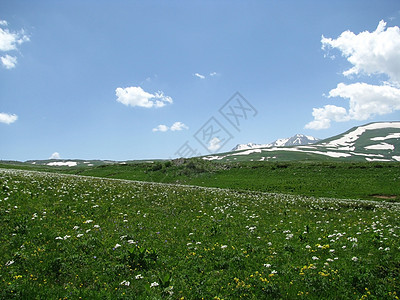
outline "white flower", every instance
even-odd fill
[[[78,234],[77,237],[78,238],[82,237],[84,235],[82,234]]]
[[[79,226],[74,226],[73,229],[75,230],[79,229]]]
[[[387,251],[390,251],[390,248],[388,247],[383,250]]]
[[[272,274],[276,274],[279,273],[275,270],[272,270],[271,273]]]
[[[96,228],[100,228],[100,226],[99,225],[95,225],[92,227]]]
[[[227,248],[227,245],[223,245],[222,244],[221,249],[223,249]]]
[[[9,266],[13,264],[14,262],[14,260],[12,260],[8,261],[5,265],[5,266]]]
[[[130,282],[125,280],[121,282],[120,285],[122,285],[129,286],[130,284]]]
[[[54,239],[58,240],[62,240],[64,238],[60,237],[57,237]]]
[[[130,244],[133,244],[136,243],[132,240],[131,240],[126,241]]]
[[[121,245],[117,243],[114,247],[114,249],[121,247]]]
[[[271,264],[264,264],[263,266],[267,268],[271,267]]]
[[[135,276],[135,280],[136,278],[138,280],[143,278],[144,277],[140,274],[139,274]]]
[[[314,257],[313,255],[312,260],[319,260],[319,258],[315,256]]]
[[[356,261],[354,262],[358,261],[358,258],[357,257],[352,257],[352,261]]]
[[[156,282],[152,282],[154,283],[151,283],[150,287],[156,287],[160,285]]]
[[[66,235],[65,235],[63,239],[65,240],[71,237],[72,236]]]
[[[87,220],[83,223],[89,223],[93,222],[93,220]]]
[[[306,249],[310,249],[312,247],[310,245],[306,245],[305,247]]]

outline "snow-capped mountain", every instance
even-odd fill
[[[243,144],[239,144],[232,149],[232,151],[236,151],[254,149],[262,148],[283,147],[295,146],[304,145],[308,145],[313,144],[319,141],[319,139],[314,137],[301,134],[296,134],[295,136],[288,138],[279,139],[269,144],[257,144],[253,143]]]
[[[312,145],[299,145],[302,141],[299,134],[291,138],[278,140],[273,143],[264,145],[246,144],[248,145],[238,145],[233,152],[223,153],[204,157],[203,159],[210,160],[237,161],[280,161],[301,160],[305,161],[320,160],[362,161],[385,162],[396,161],[400,162],[400,121],[393,122],[381,122],[371,123],[353,128],[339,135],[323,140],[311,140]]]

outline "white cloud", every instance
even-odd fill
[[[397,26],[386,28],[386,23],[381,19],[375,31],[371,32],[366,31],[356,34],[350,31],[345,31],[336,39],[322,37],[321,41],[322,45],[322,49],[333,48],[339,49],[343,55],[354,66],[342,73],[346,76],[355,75],[364,73],[368,75],[377,74],[387,74],[392,81],[400,83],[400,30]]]
[[[17,57],[6,54],[5,56],[0,57],[1,61],[3,65],[6,69],[11,69],[15,67],[17,63]]]
[[[60,159],[61,158],[59,153],[58,152],[54,152],[49,158],[50,159]]]
[[[359,120],[366,120],[376,115],[381,115],[388,114],[400,109],[400,89],[391,86],[385,85],[380,86],[363,83],[356,83],[347,85],[343,83],[339,83],[336,88],[331,90],[329,93],[329,97],[339,97],[349,99],[349,104],[350,106],[348,114],[348,119]]]
[[[205,76],[198,73],[196,73],[193,75],[201,79],[205,79]]]
[[[171,131],[180,131],[184,129],[188,129],[188,125],[187,127],[184,123],[180,122],[176,122],[171,126],[170,130],[171,128]]]
[[[343,72],[343,76],[360,75],[370,75],[384,74],[388,76],[389,81],[382,85],[373,85],[361,82],[351,84],[339,83],[336,88],[332,89],[329,93],[328,98],[338,97],[349,100],[349,109],[332,105],[326,105],[322,108],[314,108],[312,113],[314,120],[306,124],[305,128],[312,129],[325,129],[330,127],[331,121],[339,122],[353,120],[366,120],[377,115],[385,115],[400,110],[400,30],[398,26],[386,28],[386,22],[380,21],[375,31],[371,32],[366,31],[356,34],[350,31],[345,31],[336,39],[322,37],[321,41],[322,45],[322,49],[335,48],[341,51],[342,55],[354,66]]]
[[[159,108],[164,106],[167,104],[172,104],[173,102],[172,97],[166,96],[160,91],[154,94],[149,93],[144,91],[141,87],[132,87],[122,88],[118,87],[116,90],[117,101],[127,106],[137,107],[151,108],[156,107],[154,108]]]
[[[0,123],[10,124],[14,122],[18,119],[18,116],[14,114],[0,113]]]
[[[174,131],[180,131],[184,129],[188,129],[190,128],[183,123],[178,121],[179,122],[174,122],[171,127],[169,127],[165,125],[162,124],[157,126],[157,127],[152,129],[153,132],[159,132],[157,131],[164,132],[165,132],[169,130]]]
[[[219,75],[217,72],[211,72],[209,75],[212,77]]]
[[[331,120],[338,121],[336,122],[344,121],[348,120],[346,108],[340,107],[333,105],[326,105],[322,108],[314,108],[312,113],[314,120],[305,125],[305,129],[316,129],[314,130],[326,129],[330,127]]]
[[[29,38],[22,29],[18,32],[11,32],[7,29],[0,28],[0,51],[5,52],[18,50],[18,46],[25,42],[29,41]],[[11,69],[15,67],[17,62],[17,57],[6,54],[6,55],[1,57],[1,62],[6,69]],[[0,26],[8,26],[8,22],[4,20],[0,20]]]
[[[158,132],[156,131],[165,132],[169,130],[169,127],[165,125],[161,124],[162,125],[159,125],[155,128],[152,129],[153,132]]]
[[[217,151],[220,147],[221,149],[221,140],[219,138],[215,137],[209,141],[208,146],[207,148],[212,152]]]
[[[17,46],[25,42],[29,41],[29,37],[27,36],[23,30],[22,30],[18,32],[11,32],[7,29],[4,29],[0,28],[0,51],[6,51],[17,50]]]

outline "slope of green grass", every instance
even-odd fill
[[[398,205],[392,204],[317,199],[286,195],[265,195],[254,192],[243,192],[172,185],[153,184],[17,170],[0,170],[0,299],[124,299],[358,299],[362,298],[395,299],[400,287],[398,280],[400,273],[400,224]]]
[[[178,183],[202,186],[230,188],[231,189],[283,193],[312,196],[374,200],[399,201],[400,193],[400,163],[381,163],[309,162],[283,162],[279,163],[267,162],[218,163],[195,159],[190,159],[177,162],[138,163],[106,165],[95,167],[58,168],[50,167],[40,168],[40,170],[48,170],[73,174],[100,177],[171,183]]]

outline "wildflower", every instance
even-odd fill
[[[117,243],[114,247],[113,250],[117,249],[117,248],[121,247],[121,245]]]
[[[89,223],[93,222],[93,220],[87,220],[83,223]]]
[[[75,230],[79,229],[79,226],[74,226],[73,229]]]
[[[152,282],[154,283],[151,283],[150,287],[156,287],[160,285],[156,282]]]
[[[57,236],[59,237],[54,238],[57,240],[62,240],[64,238]]]
[[[271,267],[271,264],[264,264],[264,267],[268,268]]]
[[[357,260],[358,262],[358,258],[356,257],[352,257],[352,261],[356,262]]]
[[[82,234],[78,234],[77,237],[78,238],[82,237],[84,235]]]
[[[135,276],[135,280],[136,278],[138,280],[143,278],[144,277],[140,274],[139,274]]]
[[[306,245],[305,247],[306,249],[310,249],[312,247],[310,245]]]
[[[315,256],[314,257],[313,255],[312,260],[319,260],[319,258]]]
[[[223,249],[227,248],[227,245],[223,245],[222,244],[221,249]]]
[[[100,226],[99,225],[95,225],[92,227],[96,228],[100,228]]]
[[[9,266],[13,264],[14,262],[14,260],[12,260],[8,261],[5,265],[5,266]]]
[[[130,284],[130,282],[125,280],[121,282],[120,285],[122,285],[129,286]]]

